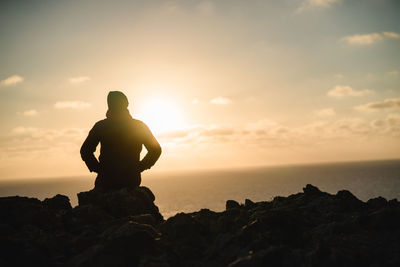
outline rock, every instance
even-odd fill
[[[400,204],[396,198],[394,199],[392,199],[388,201],[389,206],[394,207],[400,207]]]
[[[38,227],[42,229],[50,229],[56,227],[56,224],[60,223],[59,219],[56,218],[55,214],[42,204],[40,200],[33,198],[15,196],[13,197],[4,197],[0,198],[0,209],[1,219],[0,223],[4,223],[13,227],[19,228],[26,225],[32,225]]]
[[[372,209],[378,209],[383,207],[387,205],[388,203],[388,201],[384,198],[379,196],[379,197],[371,199],[370,198],[367,202],[368,207]]]
[[[259,267],[266,266],[293,266],[297,263],[293,261],[293,257],[290,250],[285,247],[278,247],[272,246],[267,249],[261,250],[256,252],[250,251],[249,255],[238,259],[228,265],[230,267],[243,267],[252,266],[256,267],[261,266]]]
[[[256,266],[256,263],[254,261],[254,257],[251,256],[253,255],[247,255],[249,256],[242,257],[229,264],[228,267],[241,267]]]
[[[69,227],[68,228],[71,232],[75,229],[80,229],[83,227],[92,226],[97,224],[106,223],[113,220],[115,218],[109,214],[104,210],[100,207],[91,205],[86,205],[82,206],[78,206],[67,212],[63,217],[65,227]]]
[[[138,187],[137,190],[143,194],[145,194],[148,199],[153,202],[155,201],[155,197],[151,190],[149,188],[142,186]]]
[[[126,189],[110,192],[87,191],[79,194],[79,205],[71,209],[68,198],[60,195],[41,201],[33,198],[17,197],[0,198],[0,266],[144,266],[211,266],[364,266],[400,266],[400,206],[397,200],[388,201],[380,196],[365,203],[346,190],[341,190],[335,195],[322,192],[315,186],[307,185],[302,192],[285,197],[275,197],[272,201],[254,202],[246,199],[244,206],[233,200],[226,201],[226,211],[216,212],[205,209],[191,213],[179,213],[164,222],[154,202],[154,196],[148,188]]]
[[[67,196],[58,194],[57,195],[51,198],[46,198],[43,202],[44,205],[51,209],[58,210],[68,210],[72,209],[69,198]]]
[[[79,206],[90,205],[97,207],[103,210],[108,214],[116,218],[146,214],[151,214],[154,218],[156,222],[162,222],[163,218],[154,202],[154,196],[150,189],[143,187],[139,187],[134,189],[130,189],[126,188],[114,191],[105,192],[94,190],[79,193],[78,198]]]
[[[233,200],[227,200],[226,203],[226,210],[234,209],[236,208],[240,208],[240,204],[237,201]]]
[[[245,199],[245,207],[247,208],[251,208],[255,206],[255,203],[249,199]]]
[[[306,187],[303,188],[303,191],[305,195],[313,196],[314,195],[319,195],[321,192],[318,188],[310,184],[307,184]]]
[[[384,208],[376,211],[372,212],[367,215],[368,224],[370,228],[375,229],[385,229],[387,230],[397,228],[400,224],[400,208]]]
[[[150,225],[146,224],[142,224],[135,222],[131,221],[127,221],[121,225],[112,226],[108,228],[103,232],[101,237],[109,241],[128,236],[133,236],[137,235],[138,232],[145,232],[145,234],[138,234],[144,236],[148,236],[149,238],[146,237],[147,240],[152,243],[156,237],[157,239],[161,234]],[[144,242],[143,245],[145,245]]]
[[[157,223],[156,219],[150,214],[140,214],[142,215],[129,216],[129,219],[132,221],[142,224],[146,224],[150,225],[155,226]]]
[[[363,202],[353,195],[350,191],[346,190],[341,190],[340,192],[339,190],[335,196],[337,207],[341,209],[343,211],[356,211],[366,206],[364,202]]]
[[[190,215],[183,213],[179,213],[174,216],[170,218],[164,223],[160,227],[162,233],[170,238],[175,240],[182,239],[186,239],[186,236],[201,235],[201,224],[197,221]]]

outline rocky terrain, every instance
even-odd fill
[[[104,193],[93,191],[78,193],[79,205],[72,209],[68,197],[61,195],[42,201],[37,199],[17,196],[0,198],[0,266],[192,266],[229,266],[233,267],[250,266],[400,266],[400,203],[396,200],[388,201],[380,196],[363,203],[348,191],[343,190],[334,195],[323,192],[311,185],[307,185],[302,192],[286,197],[276,197],[271,201],[255,203],[248,199],[242,204],[232,200],[226,201],[226,211],[216,212],[205,209],[189,214],[179,213],[165,221],[154,204],[154,196],[150,190],[144,187],[133,190],[124,189],[119,191]]]

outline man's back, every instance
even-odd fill
[[[148,128],[143,122],[133,119],[127,110],[122,112],[107,112],[107,118],[96,123],[89,133],[89,134],[82,146],[81,151],[81,155],[90,171],[98,173],[95,186],[105,189],[115,189],[123,187],[132,187],[139,186],[141,181],[141,171],[148,169],[157,161],[161,153],[161,147]],[[98,162],[93,153],[100,142],[101,146],[99,160]],[[142,149],[143,144],[148,151],[147,155],[140,162],[140,153]]]

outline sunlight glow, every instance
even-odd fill
[[[154,134],[158,134],[178,130],[183,127],[183,117],[181,111],[175,102],[170,99],[150,99],[149,101],[145,102],[143,106],[139,108],[138,113],[138,118],[148,125]]]

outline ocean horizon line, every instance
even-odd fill
[[[339,161],[325,161],[290,163],[267,164],[263,165],[252,165],[238,166],[226,167],[204,168],[188,168],[168,170],[151,170],[144,173],[143,176],[151,176],[146,178],[154,179],[154,178],[158,179],[158,176],[170,174],[178,175],[182,175],[190,173],[202,173],[221,172],[244,171],[271,168],[298,167],[320,166],[324,166],[335,165],[365,163],[372,162],[389,162],[400,161],[400,158],[387,158],[385,159],[367,159]],[[44,181],[60,179],[83,178],[93,179],[94,175],[88,174],[75,174],[71,175],[51,176],[43,176],[21,177],[12,177],[0,178],[0,183],[14,182],[33,181]]]

